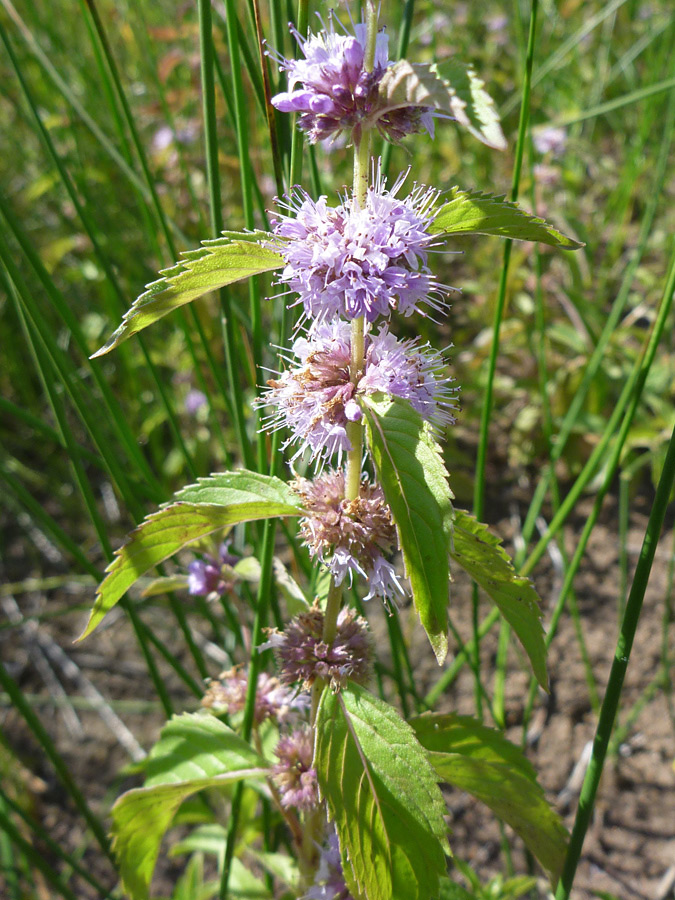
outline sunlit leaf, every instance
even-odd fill
[[[178,808],[185,799],[203,789],[222,787],[244,778],[260,778],[266,774],[266,763],[248,744],[215,717],[195,714],[185,714],[173,718],[166,726],[146,765],[147,778],[145,787],[125,792],[112,808],[113,849],[117,858],[123,885],[132,900],[146,900],[162,837],[170,825]]]
[[[484,89],[484,84],[471,67],[454,60],[436,64],[412,64],[406,60],[399,60],[387,69],[382,78],[379,90],[387,111],[405,106],[427,107],[451,117],[483,143],[496,149],[506,149],[506,142],[499,123],[499,117],[492,100]]]
[[[489,531],[488,527],[463,510],[456,510],[449,556],[457,563],[480,585],[494,602],[519,639],[528,656],[535,676],[542,687],[547,690],[546,650],[541,617],[540,599],[530,579],[517,574],[510,558],[501,546],[501,540]]]
[[[425,900],[436,895],[440,875],[445,875],[446,827],[444,820],[445,806],[434,772],[412,730],[393,708],[351,682],[339,695],[325,689],[320,703],[317,719],[315,762],[320,788],[338,832],[346,878],[355,896],[363,896],[368,900],[389,900],[400,897],[409,900]]]
[[[146,518],[127,538],[126,542],[116,553],[97,592],[97,598],[86,627],[78,641],[89,635],[124,594],[142,575],[186,546],[226,527],[237,523],[279,516],[300,515],[299,498],[286,483],[274,477],[241,470],[236,472],[218,474],[200,480],[197,484],[184,488],[175,495],[172,503]]]
[[[428,751],[429,762],[444,781],[470,793],[494,811],[496,815],[516,831],[550,876],[553,884],[557,882],[565,857],[568,835],[558,815],[548,804],[531,765],[519,749],[498,732],[468,717],[433,714],[419,717],[411,721],[418,739]]]
[[[233,240],[234,233],[229,233],[227,237],[204,241],[199,249],[184,252],[180,261],[173,266],[160,272],[162,278],[148,285],[146,291],[138,297],[124,316],[122,323],[103,347],[93,353],[92,358],[104,355],[127,339],[174,310],[205,294],[246,278],[278,268],[284,262],[281,254],[256,242],[261,234],[270,237],[265,233],[237,235],[238,240]]]
[[[456,234],[478,234],[493,235],[518,240],[538,242],[566,249],[578,249],[584,245],[561,233],[543,220],[530,214],[515,203],[507,200],[502,196],[491,195],[478,191],[466,191],[454,186],[449,192],[450,199],[442,205],[428,229],[431,233]]]
[[[439,662],[443,661],[447,652],[447,611],[449,584],[448,539],[452,525],[452,498],[442,457],[431,428],[406,400],[378,394],[363,398],[368,434],[368,441],[378,478],[394,517],[407,574],[410,580],[414,604]]]

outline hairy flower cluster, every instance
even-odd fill
[[[386,559],[397,547],[397,536],[391,513],[380,486],[369,482],[366,477],[362,480],[358,497],[353,500],[345,499],[344,473],[339,470],[320,474],[312,481],[302,478],[296,478],[292,485],[299,494],[307,514],[300,521],[300,533],[312,557],[320,559],[333,575],[336,584],[341,584],[345,577],[358,573],[367,580],[370,590],[365,600],[377,595],[386,600],[402,590],[395,569]]]
[[[273,245],[284,257],[285,265],[279,281],[299,295],[306,317],[323,320],[339,316],[349,320],[363,316],[370,322],[395,310],[408,317],[425,305],[436,311],[444,308],[444,297],[450,289],[436,280],[427,264],[429,251],[436,238],[427,231],[434,217],[438,191],[418,184],[404,200],[397,197],[408,173],[400,176],[389,191],[386,187],[385,177],[378,173],[362,207],[352,197],[331,208],[324,195],[315,202],[299,187],[288,199],[286,207],[291,215],[279,214],[272,220],[276,240]]]
[[[279,761],[272,768],[272,779],[278,790],[281,804],[286,809],[292,807],[306,812],[313,809],[318,805],[318,793],[317,774],[312,765],[313,755],[313,738],[311,729],[302,726],[289,734],[281,737],[274,751]]]
[[[370,679],[373,654],[373,645],[366,621],[349,608],[343,607],[338,615],[336,637],[329,646],[323,639],[324,612],[316,605],[292,619],[283,631],[268,629],[269,645],[273,648],[279,666],[281,681],[287,685],[301,683],[304,690],[309,690],[317,678],[327,681],[335,688],[342,687],[349,679],[365,685]]]
[[[288,91],[273,96],[272,104],[282,112],[299,113],[298,126],[307,133],[310,143],[335,137],[344,131],[354,132],[357,140],[362,126],[376,126],[383,138],[397,143],[408,134],[426,130],[433,136],[433,112],[431,108],[412,106],[388,106],[379,89],[383,74],[392,63],[388,55],[388,35],[383,31],[376,36],[375,58],[372,71],[365,71],[366,27],[364,23],[354,24],[354,34],[336,32],[334,19],[331,14],[329,27],[304,39],[293,26],[291,32],[301,48],[304,59],[287,59],[273,51],[270,55],[288,75]]]
[[[420,347],[417,340],[399,341],[384,325],[377,334],[366,334],[364,370],[356,385],[350,379],[351,337],[349,323],[336,319],[318,323],[308,338],[300,337],[293,344],[292,353],[300,363],[282,372],[278,378],[267,381],[268,387],[258,405],[271,405],[276,411],[267,419],[267,428],[287,427],[291,433],[284,447],[299,443],[294,459],[308,450],[312,458],[330,459],[337,452],[339,465],[343,452],[352,449],[346,428],[349,421],[359,421],[363,416],[356,397],[381,392],[406,399],[427,420],[438,426],[455,422],[451,413],[457,398],[457,388],[452,386],[453,379],[444,373],[444,361],[439,353],[428,346]]]
[[[301,900],[353,900],[353,896],[349,891],[344,878],[338,836],[332,828],[325,844],[320,851],[320,859],[314,883]]]
[[[200,560],[196,560],[188,565],[188,592],[192,595],[210,596],[208,595],[221,596],[231,590],[234,584],[234,580],[230,575],[231,568],[239,561],[238,557],[229,553],[230,540],[220,544],[217,557],[207,556]]]
[[[254,719],[255,724],[259,725],[267,719],[272,719],[279,723],[287,722],[294,714],[307,709],[307,698],[291,692],[276,678],[262,671],[257,679]],[[211,681],[202,700],[202,705],[217,712],[225,712],[231,716],[244,711],[248,686],[248,673],[238,666],[220,674],[217,680]]]

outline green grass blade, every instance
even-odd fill
[[[658,540],[675,480],[675,429],[671,437],[663,470],[659,481],[621,628],[593,745],[593,750],[580,795],[578,808],[562,875],[556,893],[556,900],[567,900],[570,894],[588,826],[593,812],[595,798],[605,762],[606,753],[619,704],[626,671]],[[669,287],[671,294],[675,288],[675,258],[672,263]]]

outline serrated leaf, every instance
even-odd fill
[[[325,689],[319,706],[316,725],[315,765],[322,795],[326,800],[340,840],[345,875],[353,895],[372,900],[427,900],[437,892],[439,877],[445,874],[446,826],[444,821],[445,805],[433,771],[410,726],[402,720],[395,710],[357,685],[351,683],[339,695]]]
[[[226,237],[204,241],[199,249],[184,252],[180,261],[169,268],[160,271],[161,278],[147,285],[146,291],[137,298],[124,316],[122,323],[103,347],[96,351],[91,358],[102,356],[126,340],[172,311],[205,294],[246,278],[278,268],[284,263],[281,253],[255,243],[257,236],[246,234],[238,235],[238,240],[232,240],[231,233]],[[263,233],[267,239],[271,236]]]
[[[146,788],[166,783],[185,782],[193,779],[219,775],[232,770],[266,765],[264,759],[242,738],[215,716],[202,713],[184,713],[172,717],[161,730],[160,737],[143,764]]]
[[[497,606],[518,637],[529,658],[535,678],[544,689],[548,690],[548,680],[546,668],[546,650],[541,617],[540,599],[530,579],[517,574],[510,558],[501,546],[501,540],[490,532],[488,527],[463,510],[456,510],[452,538],[450,545],[450,555],[484,590]]]
[[[145,787],[128,791],[119,798],[112,809],[113,849],[117,858],[123,885],[132,900],[146,900],[161,840],[181,803],[190,796],[203,789],[221,787],[245,778],[262,778],[268,773],[265,762],[251,747],[215,717],[193,714],[185,714],[173,718],[165,728],[147,763],[148,776]]]
[[[492,99],[484,88],[484,83],[478,76],[472,66],[453,59],[439,62],[434,67],[446,85],[450,99],[449,111],[470,133],[490,147],[502,150],[506,149],[507,143],[501,128],[498,114]]]
[[[425,715],[410,721],[420,742],[428,751],[429,762],[444,781],[470,793],[494,811],[497,816],[512,827],[550,875],[553,885],[557,882],[565,858],[568,835],[559,817],[547,802],[530,764],[518,749],[498,732],[466,717],[447,715]]]
[[[299,498],[286,483],[277,478],[241,470],[236,472],[213,475],[183,489],[176,494],[172,503],[146,518],[127,538],[126,543],[116,551],[114,559],[106,571],[106,576],[97,591],[97,598],[86,626],[78,641],[88,636],[138,578],[186,546],[228,526],[236,523],[280,516],[300,515]]]
[[[452,526],[452,496],[440,450],[430,427],[406,400],[375,393],[362,399],[366,416],[369,447],[378,478],[393,515],[416,609],[440,664],[447,653],[447,613],[449,582],[447,542]]]
[[[499,123],[499,118],[493,102],[472,67],[454,60],[436,64],[412,64],[406,60],[399,60],[387,69],[382,78],[379,89],[380,97],[384,104],[384,113],[405,106],[426,107],[450,116],[482,142],[496,149],[505,149],[507,145]]]
[[[561,233],[543,220],[528,213],[516,203],[506,200],[503,195],[498,196],[476,191],[465,191],[456,186],[449,191],[450,199],[440,207],[428,229],[430,233],[449,234],[476,234],[493,235],[518,240],[538,242],[565,249],[578,249],[584,245]]]

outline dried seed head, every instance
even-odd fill
[[[317,604],[310,609],[300,614],[289,623],[283,632],[273,629],[268,630],[269,644],[273,648],[280,670],[281,681],[287,685],[299,683],[308,691],[318,677],[326,681],[335,689],[341,688],[349,679],[365,685],[370,680],[373,654],[373,645],[366,621],[349,608],[343,608],[338,615],[336,636],[331,645],[326,644],[323,639],[324,614]]]

